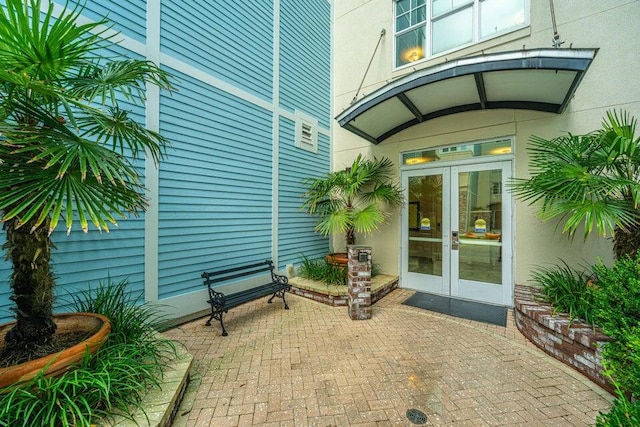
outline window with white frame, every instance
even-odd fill
[[[526,26],[528,18],[528,0],[395,0],[395,66],[399,67],[499,35]]]
[[[302,149],[315,153],[317,153],[318,135],[318,120],[297,110],[295,112],[295,146]]]

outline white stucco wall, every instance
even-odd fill
[[[369,156],[386,156],[398,164],[400,152],[417,149],[511,135],[515,136],[514,176],[524,177],[528,176],[526,144],[531,135],[553,138],[566,132],[585,133],[598,128],[606,111],[610,109],[625,109],[640,120],[640,86],[637,75],[640,65],[637,47],[640,42],[640,0],[564,0],[555,2],[556,21],[564,48],[600,48],[597,55],[563,115],[516,110],[493,110],[461,113],[432,120],[402,131],[377,146],[333,124],[333,169],[339,169],[350,163],[359,153]],[[382,28],[387,29],[358,98],[370,93],[393,79],[412,72],[414,67],[393,72],[393,3],[388,0],[342,0],[334,2],[334,117],[348,107],[362,79]],[[536,209],[516,200],[514,213],[515,229],[515,283],[527,283],[532,265],[555,263],[561,258],[574,265],[592,265],[599,257],[609,263],[612,259],[612,242],[604,238],[590,237],[585,243],[579,235],[572,241],[555,229],[555,222],[542,223],[534,217]],[[528,48],[550,48],[553,35],[549,1],[530,0],[530,26],[515,32],[415,65],[415,70],[463,56]],[[399,211],[379,232],[371,236],[359,236],[358,243],[373,245],[375,260],[387,273],[399,274],[400,216]],[[342,237],[334,239],[336,250],[342,245]]]

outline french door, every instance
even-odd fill
[[[510,195],[506,190],[506,183],[511,173],[511,161],[417,169],[402,172],[402,183],[408,202],[403,210],[402,221],[402,287],[438,294],[501,305],[511,305],[513,299],[511,200]]]

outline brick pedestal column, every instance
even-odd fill
[[[371,277],[372,251],[371,247],[363,246],[348,246],[348,311],[349,315],[352,320],[363,320],[371,318]]]

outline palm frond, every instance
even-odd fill
[[[362,233],[370,234],[377,229],[380,223],[384,222],[386,217],[383,211],[378,208],[375,204],[371,204],[353,213],[353,222],[355,231]]]
[[[5,0],[6,7],[0,9],[0,68],[25,73],[38,80],[45,81],[54,81],[60,78],[68,69],[79,66],[86,62],[87,54],[96,50],[103,46],[104,40],[103,33],[98,28],[106,24],[104,20],[80,25],[76,23],[82,9],[79,5],[71,9],[66,8],[55,20],[53,14],[53,3],[51,2],[45,13],[41,16],[41,0]]]
[[[128,111],[113,107],[109,108],[108,113],[99,109],[84,105],[82,109],[82,114],[76,114],[76,121],[83,132],[81,137],[93,140],[100,144],[110,145],[112,151],[122,154],[128,153],[134,158],[139,158],[146,152],[151,155],[156,163],[163,158],[168,141],[157,132],[149,130],[128,116]]]
[[[118,101],[117,95],[121,95],[126,99],[135,103],[141,102],[146,99],[146,83],[150,83],[166,90],[174,89],[169,80],[169,75],[152,62],[144,60],[126,59],[125,60],[111,61],[104,64],[97,62],[85,65],[78,70],[78,75],[65,81],[69,87],[69,93],[74,97],[98,102],[102,104],[117,105]]]
[[[562,230],[572,236],[582,226],[585,238],[594,231],[600,235],[615,234],[618,229],[624,230],[635,225],[639,221],[640,183],[637,176],[640,171],[640,142],[635,136],[635,120],[623,113],[609,112],[600,130],[583,135],[568,134],[549,140],[535,136],[530,137],[528,150],[530,155],[529,166],[531,178],[514,178],[509,183],[509,189],[519,198],[532,204],[540,204],[539,218],[545,221],[554,218],[560,218]]]
[[[399,185],[384,183],[379,183],[370,190],[363,193],[361,198],[368,203],[383,202],[392,207],[398,207],[403,206],[404,200],[401,189]]]
[[[325,216],[322,220],[319,221],[315,228],[315,231],[323,235],[329,235],[333,233],[345,233],[348,229],[353,228],[353,217],[352,212],[346,209],[334,211]]]
[[[372,233],[386,218],[386,214],[381,204],[385,203],[390,207],[397,207],[403,204],[403,195],[400,186],[390,182],[393,171],[393,163],[387,158],[368,160],[359,154],[349,168],[335,172],[329,173],[325,177],[304,179],[303,183],[307,189],[301,209],[320,218],[315,230],[320,234],[327,235],[334,233],[343,233],[350,235],[354,231],[366,233]]]
[[[37,173],[22,171],[16,171],[14,179],[2,178],[0,182],[2,186],[20,182],[20,187],[13,191],[0,193],[0,207],[5,213],[2,219],[7,220],[17,217],[22,225],[33,218],[37,219],[35,226],[41,225],[46,217],[51,216],[51,230],[55,229],[60,218],[64,217],[67,230],[71,229],[74,219],[74,215],[78,215],[81,228],[86,231],[89,219],[99,229],[108,231],[108,223],[116,224],[114,216],[124,217],[127,212],[135,213],[145,209],[145,200],[141,193],[142,185],[132,179],[136,176],[134,168],[129,169],[132,180],[123,182],[100,182],[91,175],[83,179],[78,173],[69,173],[60,178],[50,171],[42,170]]]

